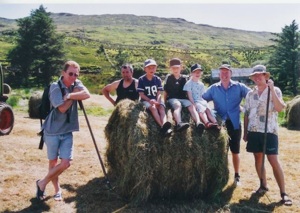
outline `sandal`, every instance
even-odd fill
[[[205,122],[205,128],[207,129],[211,129],[220,130],[221,129],[219,125],[216,123],[207,122],[206,124]]]
[[[266,193],[269,189],[268,188],[264,186],[260,186],[258,190],[255,191],[256,194],[258,194],[262,195]]]
[[[37,192],[36,193],[36,197],[39,201],[43,201],[45,198],[45,196],[44,191],[41,190],[38,184],[38,182],[41,180],[37,180],[36,183]]]
[[[288,196],[286,193],[281,193],[281,198],[282,198],[281,202],[283,205],[290,206],[292,205],[292,201]]]

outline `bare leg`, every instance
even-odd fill
[[[167,122],[167,118],[164,106],[160,105],[158,106],[157,106],[160,117],[160,122],[161,120],[162,125]]]
[[[190,105],[188,108],[189,111],[192,117],[192,118],[196,124],[199,124],[200,123],[200,119],[195,107],[193,106],[195,105]]]
[[[68,159],[62,159],[60,163],[53,167],[54,168],[49,169],[48,173],[44,179],[40,180],[38,183],[39,188],[43,191],[45,190],[47,184],[51,181],[56,178],[58,178],[59,175],[68,168],[70,167],[70,160]],[[51,166],[54,162],[51,161],[58,161],[56,160],[50,160],[49,165],[51,164]]]
[[[280,193],[285,193],[285,183],[283,171],[280,163],[278,159],[277,155],[267,155],[268,160],[270,163],[272,167],[274,176],[279,187],[280,191]]]
[[[240,161],[239,154],[232,153],[232,157],[233,165],[235,173],[239,173],[239,169]]]
[[[208,121],[208,119],[205,113],[199,112],[199,115],[201,120],[205,125]]]
[[[213,123],[217,123],[217,122],[216,118],[212,115],[210,109],[206,108],[205,112],[208,118],[208,120],[212,122]]]
[[[181,118],[181,114],[182,106],[180,105],[175,105],[174,109],[173,110],[173,116],[176,123],[177,124],[181,123],[182,122]]]
[[[161,128],[163,124],[161,121],[160,116],[160,114],[158,113],[158,109],[154,106],[151,106],[147,109],[149,109],[154,119]]]
[[[51,180],[55,190],[55,194],[59,192],[60,191],[60,187],[58,179],[58,175],[57,177],[55,177]],[[54,168],[57,164],[57,158],[56,160],[50,161],[49,162],[49,171]]]
[[[254,153],[255,163],[256,171],[260,180],[262,180],[262,185],[265,187],[267,187],[266,175],[266,171],[264,166],[263,168],[263,172],[262,169],[263,153]]]

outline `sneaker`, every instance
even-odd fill
[[[188,127],[189,129],[190,124],[189,126],[189,123],[185,123],[182,122],[178,123],[176,127],[176,131],[180,132],[186,130]]]
[[[200,135],[201,137],[204,131],[205,127],[203,123],[199,123],[198,125],[197,123],[197,129]]]
[[[164,123],[160,130],[160,133],[164,135],[169,134],[173,133],[172,132],[171,127],[171,123],[169,122],[165,122],[167,123]]]
[[[172,130],[171,128],[167,130],[164,134],[165,137],[167,137],[171,135],[173,131]]]
[[[53,197],[55,201],[62,201],[63,197],[62,199],[62,192],[57,192],[59,193],[56,193]]]
[[[234,179],[234,185],[237,186],[241,186],[240,176],[236,176]]]

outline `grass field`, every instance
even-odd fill
[[[35,181],[43,177],[47,171],[46,147],[42,151],[38,149],[39,138],[36,134],[39,130],[39,120],[29,118],[27,112],[26,105],[15,110],[15,125],[11,135],[0,137],[0,204],[0,212],[31,212],[139,212],[256,212],[300,212],[300,194],[299,190],[300,182],[299,176],[300,172],[300,148],[299,143],[300,131],[291,131],[280,127],[280,158],[285,173],[286,183],[286,191],[293,200],[293,206],[289,207],[279,205],[280,197],[278,188],[269,164],[266,163],[269,192],[262,197],[253,196],[251,192],[259,187],[259,180],[256,175],[253,156],[245,151],[245,143],[241,141],[241,177],[242,185],[237,188],[233,188],[233,172],[231,161],[229,161],[230,179],[222,194],[214,200],[190,200],[186,201],[178,200],[158,200],[138,206],[133,205],[118,195],[118,187],[110,192],[103,182],[104,178],[84,117],[80,111],[80,123],[81,131],[75,133],[75,142],[74,159],[70,168],[63,173],[60,180],[63,192],[64,200],[60,202],[54,201],[52,197],[54,190],[50,183],[46,189],[47,197],[45,202],[38,202],[35,198]],[[96,116],[89,114],[89,119],[103,159],[105,159],[106,142],[103,131],[110,115]],[[93,95],[91,99],[84,101],[87,111],[99,104],[106,110],[113,110],[112,106],[103,96]],[[114,180],[110,182],[114,187]],[[231,153],[228,158],[231,159]]]

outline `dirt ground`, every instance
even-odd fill
[[[35,181],[42,178],[46,175],[48,162],[46,156],[46,147],[42,150],[38,150],[39,138],[37,135],[40,127],[39,120],[29,118],[27,112],[15,111],[15,124],[13,130],[10,135],[0,137],[0,212],[144,212],[143,208],[134,209],[128,209],[128,204],[115,193],[109,193],[102,182],[103,180],[103,174],[84,116],[80,112],[80,131],[74,134],[74,141],[75,145],[74,156],[71,167],[62,174],[60,180],[63,191],[64,201],[59,202],[55,202],[52,198],[54,191],[51,183],[46,188],[47,197],[46,201],[42,204],[36,201],[35,196],[36,189]],[[245,143],[241,142],[241,174],[242,186],[233,190],[228,205],[230,207],[234,206],[236,208],[250,206],[253,211],[248,212],[256,212],[256,208],[263,212],[300,212],[300,194],[299,190],[300,184],[300,160],[299,131],[290,131],[280,127],[280,158],[285,173],[286,181],[286,191],[293,200],[293,207],[279,206],[278,201],[280,200],[278,188],[270,167],[266,160],[268,181],[270,190],[266,195],[253,203],[250,197],[253,190],[257,189],[259,182],[255,170],[253,156],[245,151]],[[104,129],[110,116],[89,116],[89,120],[92,126],[93,132],[100,150],[102,159],[105,160],[105,155],[106,141],[104,135]],[[93,94],[92,98],[83,102],[86,108],[92,105],[99,105],[105,108],[114,108],[103,96]],[[233,171],[230,159],[230,166],[231,176],[229,186],[232,182]],[[230,153],[228,158],[232,159]],[[151,209],[155,211],[155,206]]]

